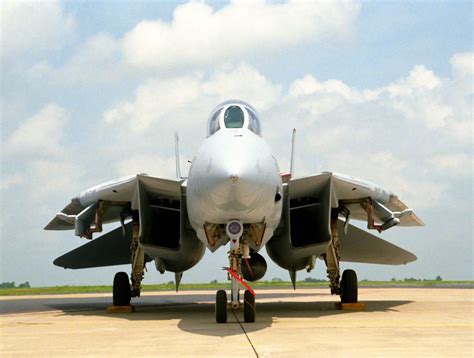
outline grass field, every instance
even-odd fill
[[[112,293],[112,286],[102,285],[104,286],[66,286],[44,287],[18,288],[6,288],[0,289],[0,296],[10,296],[60,294],[93,293]],[[364,281],[359,281],[359,287],[454,287],[463,287],[474,288],[474,281],[437,281],[433,280],[419,281]],[[229,282],[223,282],[219,283],[181,284],[180,290],[215,290],[229,287]],[[291,282],[281,282],[261,281],[259,282],[251,283],[252,288],[258,289],[291,288]],[[144,285],[142,291],[175,291],[174,284],[169,284]],[[328,282],[306,282],[302,281],[297,283],[297,288],[323,288],[328,287]]]

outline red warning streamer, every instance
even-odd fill
[[[229,268],[225,268],[229,274],[230,274],[235,278],[255,297],[256,295],[256,294],[250,286],[242,279],[231,269]]]

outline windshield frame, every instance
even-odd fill
[[[261,137],[262,126],[259,114],[251,105],[243,101],[237,100],[228,100],[215,107],[209,118],[207,128],[207,138],[222,130],[231,131],[241,131],[246,129]],[[238,128],[227,127],[225,121],[224,115],[230,107],[238,107],[243,113],[243,125]]]

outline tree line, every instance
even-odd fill
[[[17,287],[15,283],[16,282],[2,282],[0,285],[0,289],[11,288],[29,288],[31,287],[29,282],[27,281],[23,283],[20,283]]]

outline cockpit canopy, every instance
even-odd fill
[[[257,135],[261,136],[261,128],[259,116],[254,108],[246,102],[238,100],[229,100],[218,105],[213,111],[209,119],[208,126],[208,136],[212,135],[222,128],[227,129],[247,128]]]

